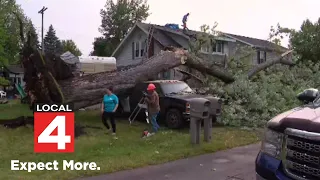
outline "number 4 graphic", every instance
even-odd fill
[[[66,130],[66,117],[64,116],[56,116],[55,118],[47,127],[38,137],[38,143],[57,143],[59,151],[60,150],[65,150],[66,148],[66,143],[70,143],[71,141],[71,137],[70,135],[66,135],[65,128]],[[51,135],[51,134],[57,127],[57,135]]]

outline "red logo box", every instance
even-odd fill
[[[34,112],[34,152],[39,153],[70,153],[74,152],[74,112]]]

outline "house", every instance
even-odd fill
[[[5,66],[3,71],[4,77],[6,77],[12,84],[13,85],[18,83],[19,84],[23,87],[25,86],[25,82],[23,81],[24,75],[24,70],[22,66],[20,65],[10,65],[6,67]]]
[[[203,33],[189,30],[185,34],[182,29],[173,28],[171,27],[137,22],[113,53],[112,56],[116,58],[116,64],[118,69],[124,67],[140,63],[143,58],[152,56],[158,53],[165,48],[170,46],[182,48],[189,50],[189,43],[192,38],[191,34]],[[288,49],[277,45],[268,41],[254,38],[237,35],[226,33],[221,33],[221,35],[215,37],[215,43],[206,47],[201,47],[201,52],[204,57],[209,57],[215,61],[220,62],[224,61],[228,57],[233,57],[236,59],[242,55],[239,47],[248,47],[253,50],[249,57],[253,64],[257,64],[262,63],[279,55]],[[182,74],[173,69],[158,75],[158,78],[163,79],[180,79]],[[149,52],[146,54],[148,35],[149,37],[149,31],[152,26],[153,28],[152,38],[150,38]]]

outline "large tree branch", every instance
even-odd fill
[[[215,77],[221,80],[226,83],[231,83],[235,81],[234,77],[232,75],[222,68],[216,66],[211,63],[200,58],[193,54],[187,53],[186,55],[188,58],[188,60],[186,64],[187,65],[190,67],[199,71]]]
[[[226,83],[231,83],[235,81],[235,80],[232,74],[228,73],[224,68],[217,65],[213,62],[208,61],[201,58],[200,58],[194,54],[185,50],[185,54],[186,54],[188,61],[187,59],[186,65],[193,69],[195,69],[201,72],[201,73],[210,75],[217,78]],[[167,47],[165,48],[171,51],[177,51],[181,50],[181,49],[174,47]]]
[[[175,68],[175,70],[176,70],[183,74],[185,77],[182,77],[184,78],[180,80],[185,81],[186,81],[192,78],[193,78],[203,84],[204,82],[204,80],[199,77],[197,77],[197,76],[193,74],[183,70],[179,68]]]
[[[264,70],[273,65],[281,63],[281,64],[288,65],[294,65],[294,62],[292,62],[291,57],[293,50],[289,50],[281,55],[281,56],[267,61],[254,67],[254,68],[249,71],[248,76],[249,79],[253,77],[254,75],[263,70]],[[289,57],[288,60],[287,60],[283,58]]]

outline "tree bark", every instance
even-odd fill
[[[188,60],[187,65],[192,68],[209,75],[216,77],[226,83],[231,83],[235,81],[235,80],[232,74],[229,73],[223,68],[217,66],[212,63],[211,63],[200,58],[193,54],[187,53],[186,55]]]
[[[40,51],[37,51],[36,53],[28,58],[24,62],[25,72],[26,89],[29,95],[34,94],[35,98],[34,102],[39,103],[73,103],[76,110],[77,109],[96,104],[100,102],[108,87],[113,85],[115,93],[123,93],[134,86],[138,82],[147,80],[155,76],[159,73],[175,67],[185,63],[186,57],[184,51],[177,51],[173,52],[169,51],[164,51],[146,61],[145,62],[127,70],[107,72],[93,74],[80,77],[71,77],[73,76],[68,67],[61,59],[51,57],[50,59],[48,56],[42,60],[42,55]]]
[[[74,77],[70,69],[67,64],[63,62],[60,58],[53,55],[49,55],[43,56],[40,51],[37,51],[27,58],[24,59],[26,90],[31,97],[33,97],[33,103],[73,103],[75,108],[78,109],[99,103],[102,97],[106,92],[107,87],[113,86],[115,93],[120,94],[124,94],[134,87],[137,82],[145,81],[157,76],[161,72],[165,71],[184,64],[187,64],[193,68],[198,70],[207,72],[208,74],[215,75],[223,73],[209,65],[199,58],[189,55],[187,51],[179,49],[174,50],[176,51],[163,51],[157,55],[142,63],[129,68],[125,70],[99,73],[78,77]],[[220,76],[223,78],[228,76]]]

